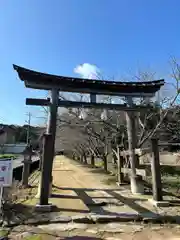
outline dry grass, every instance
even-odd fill
[[[32,183],[32,186],[28,188],[23,188],[20,182],[16,181],[14,181],[11,187],[7,188],[4,189],[3,197],[2,202],[2,218],[3,222],[7,222],[8,224],[15,219],[19,219],[21,221],[25,220],[32,216],[33,210],[29,203],[27,206],[26,203],[27,201],[31,201],[34,197],[37,191],[37,187],[35,184],[33,187],[34,180],[37,176],[38,178],[37,172],[35,172],[29,177],[29,182]]]

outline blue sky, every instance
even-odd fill
[[[117,79],[123,76],[129,76],[135,74],[138,69],[151,69],[157,72],[159,77],[168,79],[168,64],[171,55],[180,58],[180,17],[179,13],[180,5],[180,0],[66,0],[30,0],[0,0],[0,31],[1,35],[0,48],[0,121],[7,123],[23,124],[26,118],[25,113],[30,110],[37,116],[41,115],[39,109],[25,106],[25,97],[41,97],[44,93],[25,88],[22,82],[18,79],[16,74],[12,67],[13,63],[40,71],[63,75],[78,76],[74,69],[80,64],[87,63],[96,65],[101,70],[103,75],[109,77],[113,76]],[[34,124],[37,120],[34,116],[33,120]]]

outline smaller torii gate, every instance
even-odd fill
[[[40,205],[48,205],[49,191],[49,185],[52,180],[52,168],[54,156],[54,150],[56,131],[57,107],[69,107],[74,108],[79,107],[83,108],[114,109],[124,111],[127,113],[127,122],[129,130],[128,132],[129,148],[131,168],[131,189],[134,194],[138,192],[136,171],[135,164],[135,144],[136,140],[134,112],[141,111],[146,111],[147,108],[152,108],[152,106],[137,105],[133,103],[133,98],[137,98],[146,97],[150,98],[154,96],[157,91],[164,85],[164,80],[159,80],[147,82],[122,82],[98,80],[87,79],[68,77],[54,75],[38,72],[15,65],[12,65],[18,74],[20,79],[24,81],[25,87],[35,89],[47,90],[51,92],[51,97],[46,99],[38,99],[26,98],[26,105],[45,106],[49,106],[49,118],[46,137],[44,143],[42,170],[41,182]],[[59,99],[59,91],[64,92],[72,92],[90,94],[90,102],[65,101]],[[95,100],[97,95],[122,96],[127,97],[127,104],[113,104],[99,103]]]

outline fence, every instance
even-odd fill
[[[27,145],[28,144],[22,143],[18,144],[6,144],[2,145],[0,150],[2,154],[3,153],[11,153],[18,154],[22,153],[25,149]]]

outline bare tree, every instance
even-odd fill
[[[162,127],[165,120],[172,108],[176,107],[179,101],[179,91],[180,71],[180,67],[176,60],[174,58],[172,61],[172,72],[171,76],[172,78],[170,83],[166,83],[165,87],[163,88],[162,89],[159,95],[159,99],[153,104],[155,108],[152,112],[148,111],[144,114],[143,115],[139,115],[138,119],[140,132],[139,137],[138,147],[140,147],[149,139],[153,136],[158,133],[159,129]],[[168,85],[169,92],[167,96],[166,86]],[[149,74],[145,74],[146,77]]]
[[[79,155],[84,154],[83,151],[96,155],[107,155],[111,152],[113,152],[117,159],[118,156],[118,146],[122,149],[127,149],[128,146],[127,141],[127,131],[125,113],[113,110],[106,110],[107,115],[105,119],[101,119],[101,114],[103,110],[91,109],[86,110],[69,108],[60,112],[58,119],[56,146],[60,145],[59,147],[76,152]],[[179,109],[177,106],[179,99],[179,89],[180,67],[177,61],[173,58],[172,63],[172,67],[171,82],[166,84],[156,96],[152,99],[147,99],[141,98],[137,103],[143,104],[145,105],[150,103],[154,106],[153,110],[148,110],[142,113],[136,113],[137,124],[136,124],[138,139],[136,148],[141,148],[153,136],[159,134],[159,131],[166,127],[170,130],[168,132],[178,136],[178,126],[175,131],[175,123],[172,121],[167,123],[167,118],[173,108],[173,114],[176,114],[176,119],[178,119]],[[145,72],[141,71],[135,77],[137,81],[151,81],[155,79],[155,72]],[[64,100],[69,100],[87,101],[87,95],[83,96],[80,94],[60,94],[60,98]],[[100,96],[99,101],[111,103],[112,101],[122,103],[124,99],[104,96]],[[81,112],[85,115],[83,119],[79,118]],[[167,87],[170,91],[166,91]]]

